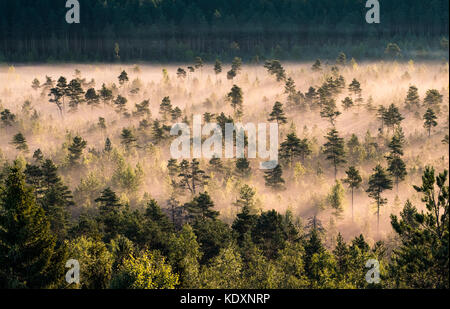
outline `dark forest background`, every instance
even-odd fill
[[[285,60],[310,60],[318,57],[334,59],[341,50],[354,58],[378,59],[384,57],[384,46],[390,42],[398,43],[406,58],[442,58],[442,54],[433,52],[441,47],[443,38],[448,38],[449,4],[447,0],[380,0],[381,24],[367,24],[365,20],[365,0],[167,0],[79,0],[81,9],[81,24],[67,24],[65,20],[66,11],[65,0],[0,0],[0,62],[19,62],[96,61],[107,62],[116,60],[114,51],[115,43],[119,44],[121,61],[190,61],[196,56],[200,56],[206,61],[213,61],[218,56],[225,62],[238,55],[247,61],[274,57]]]

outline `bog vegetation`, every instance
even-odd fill
[[[258,65],[246,65],[237,57],[230,63],[205,64],[202,57],[182,66],[92,65],[0,67],[0,286],[12,288],[406,288],[448,288],[449,195],[448,178],[449,84],[448,63],[358,62],[341,53],[335,62],[284,63],[274,59]],[[170,157],[171,125],[180,121],[192,125],[192,116],[201,114],[205,122],[217,122],[223,129],[226,123],[275,122],[279,124],[279,164],[271,170],[259,170],[259,159],[210,159],[175,160]],[[68,285],[65,280],[65,262],[70,259],[79,260],[81,269],[80,283]],[[365,264],[371,258],[380,262],[380,283],[367,283]],[[393,44],[386,47],[386,54],[396,57],[399,47]]]

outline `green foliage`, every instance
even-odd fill
[[[122,266],[119,271],[112,280],[111,284],[111,288],[116,289],[174,289],[179,283],[179,276],[173,273],[171,266],[167,264],[165,258],[155,252],[144,251],[141,255],[137,256],[132,255],[124,261]]]
[[[344,139],[339,137],[337,129],[332,128],[325,137],[327,141],[324,145],[323,151],[326,156],[326,159],[331,161],[334,167],[335,175],[335,179],[337,179],[337,170],[339,166],[346,162],[345,158]]]
[[[268,121],[272,121],[276,120],[276,121],[278,125],[287,123],[287,119],[284,112],[283,108],[283,104],[277,101],[274,105],[272,111],[269,116]]]
[[[446,184],[448,177],[447,170],[436,176],[433,167],[426,167],[422,179],[422,186],[414,186],[416,191],[422,195],[422,200],[426,206],[426,212],[420,212],[408,201],[400,215],[400,220],[396,215],[391,215],[391,224],[401,240],[401,246],[394,250],[393,261],[389,268],[391,274],[393,286],[399,288],[443,288],[448,289],[449,283],[449,188]]]
[[[8,173],[4,190],[1,190],[0,201],[0,275],[0,285],[4,288],[46,288],[57,279],[53,275],[61,276],[56,272],[61,268],[52,269],[56,263],[61,263],[55,246],[56,240],[50,229],[50,223],[42,207],[36,202],[33,189],[25,184],[25,176],[23,171],[15,164]]]
[[[264,172],[265,185],[275,190],[281,190],[286,189],[284,185],[285,181],[282,177],[283,172],[280,164],[278,164],[275,168],[271,169],[268,170]]]
[[[424,121],[425,119],[424,126],[428,131],[428,135],[430,138],[431,134],[431,131],[432,127],[436,127],[438,123],[436,122],[437,117],[433,109],[430,108],[429,107],[423,117]]]
[[[68,160],[71,165],[76,165],[80,163],[79,161],[82,155],[83,151],[86,147],[87,146],[87,142],[81,137],[80,136],[76,136],[73,140],[72,144],[69,146],[68,151],[69,151]]]
[[[383,198],[381,194],[383,191],[392,189],[392,181],[387,174],[385,170],[381,165],[377,165],[374,169],[374,173],[370,176],[369,181],[369,186],[366,191],[370,197],[374,199],[377,204],[377,231],[379,228],[379,220],[380,206],[381,206],[387,203],[387,199]]]

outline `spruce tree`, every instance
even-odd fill
[[[256,224],[258,216],[257,215],[252,213],[252,210],[250,206],[247,206],[247,203],[245,202],[242,207],[241,212],[238,213],[232,225],[232,229],[238,234],[237,238],[240,243],[244,240],[246,234],[250,234],[253,228]]]
[[[55,279],[51,275],[61,261],[56,261],[55,238],[50,231],[50,223],[42,207],[36,201],[32,189],[25,184],[25,176],[16,163],[10,170],[5,183],[5,187],[0,196],[0,236],[0,285],[4,288],[47,288]]]
[[[114,191],[109,187],[108,187],[101,192],[101,196],[96,199],[95,198],[95,202],[100,204],[99,205],[100,213],[102,214],[117,213],[122,205],[121,204],[119,199]]]

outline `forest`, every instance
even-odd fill
[[[4,288],[156,289],[217,288],[304,289],[449,288],[449,197],[448,174],[449,88],[448,63],[407,62],[358,62],[339,52],[334,63],[324,63],[320,60],[298,64],[271,59],[262,65],[246,64],[237,56],[230,65],[217,60],[213,65],[205,64],[200,56],[184,66],[166,66],[113,64],[106,65],[8,66],[0,69],[0,165],[0,286]],[[268,121],[279,125],[279,165],[269,170],[259,170],[259,159],[172,159],[169,152],[172,124],[180,122],[192,125],[193,115],[201,115],[204,123],[217,122],[222,129],[228,123]],[[67,261],[75,259],[80,264],[80,281],[69,285],[66,280]],[[367,280],[368,260],[378,261],[379,274],[377,280]],[[386,52],[394,57],[401,50],[396,43],[387,44]]]
[[[367,23],[365,0],[80,0],[80,23],[67,23],[65,1],[43,0],[0,0],[0,288],[5,289],[346,289],[449,289],[449,2],[445,0],[380,0],[380,23]],[[251,130],[227,131],[228,125],[263,124],[278,130],[257,131],[268,147],[255,147]],[[204,152],[213,134],[220,133],[218,143],[226,146],[228,138],[234,156],[228,157],[224,146],[218,156],[205,157]],[[188,130],[186,157],[174,155],[173,143],[184,135],[173,130],[182,126]],[[263,157],[273,148],[278,157]],[[214,131],[203,129],[209,124],[217,124]],[[199,142],[204,148],[195,156]]]
[[[119,61],[126,62],[189,62],[197,55],[207,62],[212,64],[217,56],[230,63],[236,55],[246,61],[258,62],[274,58],[281,60],[304,61],[313,61],[317,58],[332,59],[341,51],[360,59],[383,59],[385,55],[381,47],[393,40],[404,47],[405,62],[412,58],[440,60],[446,57],[446,52],[441,47],[443,38],[448,39],[449,19],[449,3],[445,0],[422,1],[418,0],[382,0],[380,4],[382,20],[380,24],[369,24],[365,22],[366,0],[200,0],[80,0],[81,20],[79,24],[68,24],[65,20],[66,11],[65,1],[43,0],[1,0],[0,5],[0,63],[25,62],[55,63],[74,62],[107,62]]]

